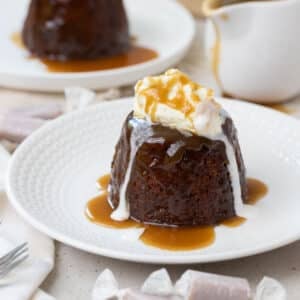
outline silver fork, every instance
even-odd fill
[[[5,255],[1,257],[0,258],[0,280],[4,277],[9,273],[16,267],[21,263],[28,258],[29,254],[28,243],[24,243],[9,252]]]

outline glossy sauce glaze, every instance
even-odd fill
[[[265,196],[268,192],[268,188],[266,184],[261,181],[258,180],[253,178],[248,178],[247,181],[248,193],[247,200],[247,204],[253,205],[255,204]]]
[[[110,174],[106,174],[102,176],[98,179],[97,183],[99,188],[103,190],[107,190],[110,182],[111,176]]]
[[[228,156],[223,142],[206,138],[195,134],[184,134],[177,130],[158,124],[152,124],[146,120],[133,117],[131,113],[126,120],[122,130],[121,137],[117,144],[114,158],[111,169],[112,175],[110,194],[110,201],[116,209],[112,218],[118,220],[124,220],[131,216],[135,219],[148,224],[160,224],[164,226],[191,226],[216,224],[225,219],[231,218],[236,215],[232,202],[236,200],[232,192],[233,187],[230,180],[227,165],[235,160],[239,168],[236,173],[240,173],[242,199],[246,202],[246,180],[243,163],[239,150],[234,157],[234,151]],[[231,118],[226,120],[222,127],[224,134],[228,139],[237,140]],[[123,208],[122,213],[123,219],[115,217],[119,207]],[[190,208],[197,205],[198,200],[201,204],[196,211]],[[143,193],[140,192],[140,187],[143,187]],[[147,201],[145,203],[145,195],[147,195]],[[213,189],[214,193],[208,193]]]
[[[138,227],[139,228],[144,227],[145,229],[144,233],[140,236],[140,240],[147,245],[162,249],[176,251],[191,250],[203,248],[207,247],[213,244],[215,240],[215,226],[178,227],[166,227],[142,224],[133,220],[129,220],[121,222],[117,222],[111,219],[111,214],[113,211],[108,201],[108,194],[107,189],[110,177],[109,175],[104,175],[97,181],[102,191],[101,195],[89,201],[86,208],[86,215],[90,221],[110,228],[121,229]],[[248,204],[254,204],[261,199],[267,194],[268,190],[267,186],[263,182],[251,178],[247,180],[249,194],[248,195]],[[242,217],[236,217],[222,222],[219,224],[221,225],[232,228],[240,226],[248,220]]]
[[[230,219],[229,219],[222,222],[219,224],[227,227],[228,227],[235,228],[233,227],[238,227],[245,223],[247,220],[246,218],[242,217],[235,217]]]
[[[259,2],[274,1],[272,0],[212,0],[211,3],[213,3],[213,8],[217,9],[218,8],[224,6],[239,4],[241,4],[247,2]]]
[[[221,39],[221,33],[219,28],[216,22],[212,22],[215,31],[215,35],[216,37],[215,42],[211,50],[211,66],[214,77],[221,89],[223,90],[222,84],[219,73],[220,60],[221,54],[221,46],[222,48]]]
[[[62,61],[56,61],[41,59],[36,58],[45,66],[49,72],[63,73],[82,72],[100,71],[126,67],[150,61],[158,57],[158,53],[154,50],[143,47],[132,45],[130,49],[127,53],[119,55],[114,56],[95,59],[85,60],[73,60],[61,62]],[[20,48],[25,48],[20,33],[13,33],[11,36],[11,40],[14,44]],[[29,58],[35,58],[31,55],[28,55]]]
[[[86,209],[86,215],[90,221],[104,226],[113,228],[118,229],[122,229],[136,227],[140,227],[140,224],[134,221],[130,220],[119,222],[112,220],[111,217],[112,209],[108,201],[107,196],[108,196],[107,191],[103,191],[100,195],[94,198],[88,202]]]
[[[79,60],[62,62],[56,61],[44,60],[40,60],[47,68],[48,72],[55,72],[59,73],[68,72],[87,72],[96,71],[107,70],[126,67],[134,65],[143,63],[154,59],[158,57],[158,53],[156,51],[146,48],[138,46],[132,46],[128,52],[124,54],[108,57],[89,60]]]
[[[141,235],[140,240],[147,245],[162,249],[175,251],[192,250],[196,249],[205,248],[213,244],[215,240],[215,226],[210,226],[182,227],[178,228],[155,226],[145,226],[145,232]]]
[[[215,237],[215,230],[214,226],[196,227],[185,227],[177,228],[146,225],[139,223],[133,220],[118,222],[111,219],[111,215],[113,211],[108,201],[108,197],[107,191],[103,191],[101,195],[89,201],[86,208],[86,217],[92,222],[104,226],[116,229],[137,228],[145,227],[144,233],[140,236],[140,240],[144,243],[151,246],[163,249],[176,251],[185,250],[191,250],[206,247],[214,243]]]

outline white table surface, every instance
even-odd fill
[[[54,296],[59,300],[85,300],[90,299],[91,291],[96,278],[105,268],[109,268],[114,272],[122,287],[139,287],[149,273],[163,266],[160,265],[147,265],[124,262],[85,253],[67,246],[60,243],[56,243],[56,263],[55,268],[43,285],[42,288]],[[259,281],[265,275],[274,277],[282,282],[288,290],[289,300],[300,300],[300,241],[284,248],[269,253],[247,258],[221,263],[186,266],[171,266],[167,267],[171,275],[174,280],[178,278],[182,272],[189,268],[205,271],[229,275],[240,276],[248,278],[253,288]],[[192,77],[203,84],[215,88],[216,86],[209,70],[208,64],[202,53],[203,35],[203,23],[199,22],[197,38],[191,51],[179,67],[186,71],[193,76]],[[0,107],[6,107],[32,103],[39,103],[47,101],[62,101],[63,95],[44,94],[15,91],[0,88]],[[292,109],[295,116],[300,116],[300,97],[286,104],[286,106]]]

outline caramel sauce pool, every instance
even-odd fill
[[[247,203],[251,205],[253,205],[257,203],[260,200],[268,193],[268,189],[267,185],[260,181],[256,179],[252,178],[248,178],[247,180],[248,192]]]
[[[215,230],[214,226],[188,227],[174,228],[170,227],[152,226],[146,226],[143,234],[141,235],[140,240],[146,244],[157,248],[176,251],[191,250],[207,247],[214,243],[215,239]]]
[[[98,186],[100,189],[107,190],[108,188],[108,186],[110,181],[111,175],[109,174],[107,174],[103,176],[98,179],[97,184],[98,182]]]
[[[228,227],[235,228],[233,227],[238,227],[245,223],[247,220],[246,218],[242,217],[234,217],[234,218],[226,220],[220,223],[220,225],[222,225]]]
[[[134,45],[133,44],[127,53],[110,57],[107,57],[90,60],[78,60],[62,62],[58,61],[52,61],[45,59],[38,59],[45,66],[49,72],[64,73],[79,72],[83,72],[100,71],[113,69],[126,67],[146,62],[154,59],[159,56],[157,52],[151,49]],[[14,44],[20,48],[25,48],[20,33],[16,32],[11,35],[11,40]]]
[[[105,190],[101,195],[89,201],[86,208],[86,215],[91,222],[112,228],[119,229],[133,228],[135,227],[139,228],[144,227],[145,229],[144,233],[141,235],[140,240],[146,244],[158,248],[175,251],[186,250],[190,250],[207,247],[215,242],[215,233],[214,226],[200,227],[192,227],[180,228],[164,227],[148,225],[144,225],[132,220],[130,220],[119,222],[112,220],[110,216],[113,211],[107,200],[108,193]]]
[[[132,46],[127,53],[115,56],[90,60],[79,60],[62,62],[46,60],[40,60],[47,68],[48,72],[55,72],[59,73],[68,72],[87,72],[94,71],[107,70],[126,67],[146,62],[154,59],[158,57],[158,53],[156,51],[146,48],[138,46]]]
[[[87,217],[91,222],[115,229],[138,228],[145,228],[144,233],[140,236],[140,240],[145,244],[154,247],[167,250],[176,251],[192,250],[205,248],[213,244],[216,238],[215,231],[215,226],[206,226],[184,227],[177,228],[175,227],[166,227],[142,224],[133,220],[130,220],[119,222],[112,220],[110,216],[113,211],[108,201],[108,194],[107,190],[111,176],[108,174],[101,177],[97,182],[101,190],[101,194],[88,202],[85,213]],[[268,190],[267,186],[262,181],[250,178],[247,180],[248,190],[248,203],[253,205],[267,194]],[[236,217],[231,219],[223,221],[218,225],[221,225],[232,228],[240,226],[248,220],[242,217]]]
[[[12,34],[10,38],[13,43],[20,48],[24,48],[24,45],[22,39],[21,34],[17,32],[16,32]]]
[[[100,196],[96,197],[88,202],[86,209],[86,215],[90,221],[104,226],[118,229],[122,229],[136,227],[140,227],[140,224],[134,221],[130,220],[119,222],[112,220],[110,216],[113,210],[108,202],[107,196],[108,196],[107,192],[103,190],[103,192]]]

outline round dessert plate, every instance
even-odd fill
[[[43,91],[63,91],[65,87],[78,85],[89,88],[96,89],[107,88],[130,84],[147,75],[158,73],[177,63],[183,58],[190,46],[195,33],[195,25],[192,17],[183,7],[172,0],[137,0],[125,0],[130,26],[131,35],[136,38],[138,45],[156,50],[159,54],[159,57],[148,62],[132,66],[116,69],[101,71],[74,73],[52,73],[47,71],[45,66],[36,59],[30,59],[27,50],[21,48],[14,43],[11,38],[12,34],[22,31],[23,22],[27,12],[29,0],[11,0],[9,1],[0,1],[0,9],[3,13],[0,19],[0,37],[1,45],[0,68],[0,85],[10,87],[28,90]]]
[[[300,122],[278,112],[252,104],[235,101],[218,99],[225,108],[230,113],[238,128],[241,146],[248,172],[248,177],[254,177],[266,183],[270,189],[268,195],[255,205],[246,223],[236,228],[216,226],[216,242],[207,248],[190,251],[167,251],[145,245],[135,237],[136,229],[117,230],[104,227],[91,223],[84,215],[86,202],[97,194],[96,181],[100,176],[110,172],[110,164],[123,121],[132,108],[133,102],[131,98],[95,106],[82,111],[70,114],[51,122],[30,136],[16,151],[11,161],[7,181],[7,191],[11,202],[21,216],[39,230],[59,241],[80,249],[93,253],[118,259],[140,262],[171,264],[212,262],[243,257],[265,252],[288,244],[298,240],[300,235],[299,199],[300,157]]]

